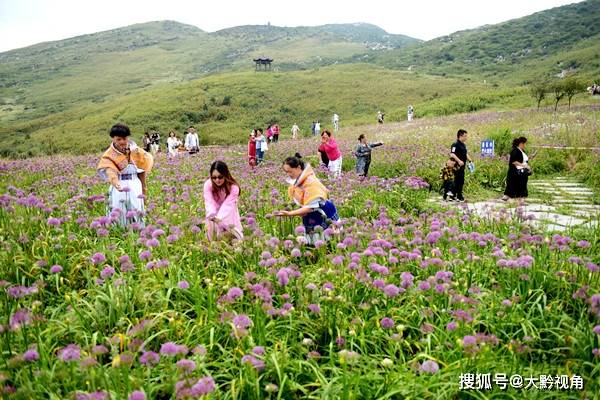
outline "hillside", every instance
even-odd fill
[[[588,74],[597,73],[600,68],[600,23],[600,0],[588,0],[583,2],[542,11],[528,16],[494,25],[483,26],[472,30],[461,31],[402,49],[374,55],[371,61],[389,67],[441,74],[477,74],[498,79],[512,79],[518,82],[522,74],[549,75],[572,69]],[[561,55],[576,48],[580,48],[582,41],[586,42],[588,54],[581,54],[582,60],[572,53],[570,58]],[[554,59],[555,65],[542,69],[520,69],[524,65],[531,66],[549,59]]]
[[[84,153],[97,151],[105,145],[107,130],[117,119],[131,125],[137,140],[146,129],[157,129],[166,134],[171,128],[181,132],[192,123],[199,127],[203,144],[243,142],[250,128],[278,121],[286,131],[295,122],[299,123],[303,132],[308,133],[311,120],[318,119],[329,127],[332,113],[337,112],[341,117],[342,125],[372,122],[379,108],[387,113],[388,121],[403,118],[408,103],[417,106],[418,113],[425,109],[425,103],[435,100],[433,104],[438,104],[465,89],[471,94],[487,93],[493,96],[491,87],[463,79],[451,79],[413,74],[362,64],[324,67],[317,70],[276,73],[242,72],[214,75],[184,83],[158,85],[138,93],[125,94],[100,103],[82,103],[67,110],[39,118],[16,120],[0,128],[0,155],[9,156],[54,152]],[[513,94],[495,90],[498,101]]]
[[[381,49],[403,46],[417,40],[398,35],[390,35],[376,27],[365,24],[331,25],[319,27],[286,28],[271,26],[246,26],[210,33],[204,32],[197,28],[171,21],[162,21],[136,25],[55,42],[44,43],[26,48],[0,53],[0,104],[9,105],[13,115],[0,114],[0,121],[22,113],[24,118],[34,118],[62,111],[83,101],[103,102],[109,100],[114,93],[120,94],[162,83],[181,82],[208,74],[233,70],[253,70],[252,58],[265,54],[277,60],[276,68],[282,70],[299,69],[335,63],[342,59],[370,51],[370,47]]]
[[[313,118],[328,121],[334,111],[342,116],[343,124],[366,123],[381,108],[391,120],[401,120],[409,103],[415,106],[417,116],[459,113],[493,107],[502,109],[527,107],[533,104],[523,84],[542,77],[571,71],[587,81],[600,78],[600,27],[594,22],[600,18],[600,0],[587,1],[553,9],[503,23],[460,32],[426,42],[400,35],[392,35],[371,24],[342,24],[313,27],[240,26],[209,33],[195,27],[171,21],[151,22],[0,53],[0,155],[12,157],[44,153],[97,151],[103,144],[106,130],[116,119],[131,124],[137,135],[148,129],[182,130],[190,124],[199,124],[204,143],[234,143],[242,141],[250,128],[276,121],[283,125],[299,122],[306,131]],[[275,59],[274,73],[256,74],[251,60],[263,54]]]

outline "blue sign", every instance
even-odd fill
[[[494,155],[494,151],[495,145],[493,140],[486,139],[481,142],[481,156],[483,157],[488,156],[493,157]]]

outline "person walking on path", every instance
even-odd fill
[[[212,163],[210,167],[210,178],[204,184],[203,190],[205,206],[206,229],[208,240],[218,240],[222,238],[239,239],[243,239],[243,233],[240,216],[238,208],[238,200],[240,192],[239,185],[230,173],[228,166],[225,162],[217,160]]]
[[[371,153],[373,148],[383,145],[383,143],[381,142],[368,143],[364,134],[361,134],[358,138],[359,142],[355,149],[355,154],[357,158],[356,163],[356,171],[359,176],[367,177],[369,168],[371,161]]]
[[[324,130],[321,136],[321,144],[318,149],[326,153],[329,161],[328,166],[330,172],[334,178],[339,176],[341,174],[342,166],[342,155],[338,145],[332,135],[328,130]]]
[[[288,193],[290,197],[300,208],[292,211],[278,211],[273,214],[277,216],[301,216],[303,221],[304,231],[305,237],[309,245],[314,245],[317,240],[328,240],[323,231],[326,229],[335,221],[339,220],[336,207],[333,202],[329,199],[328,190],[315,175],[314,171],[309,164],[303,162],[300,154],[296,153],[294,157],[288,157],[283,164],[283,169],[289,178],[288,182],[290,185],[288,189]]]
[[[528,163],[529,159],[528,155],[524,152],[527,141],[526,137],[520,137],[513,140],[513,147],[509,159],[506,186],[502,200],[506,201],[510,198],[524,198],[528,196],[528,191],[527,187],[529,174],[531,176],[531,168]]]
[[[111,144],[101,157],[97,167],[97,173],[104,180],[110,184],[108,195],[108,216],[122,226],[137,223],[141,229],[144,225],[144,201],[147,195],[146,177],[153,167],[154,160],[151,154],[138,147],[134,142],[128,139],[131,133],[127,125],[121,124],[116,124],[110,129]]]
[[[472,161],[468,153],[465,143],[467,139],[468,132],[462,128],[457,131],[457,140],[451,147],[450,157],[456,161],[459,167],[455,174],[455,184],[454,182],[455,189],[456,201],[460,202],[464,202],[463,190],[464,184],[465,168],[467,161]]]

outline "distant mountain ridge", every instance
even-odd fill
[[[425,72],[450,73],[455,74],[481,72],[490,74],[511,70],[513,66],[533,61],[538,61],[572,49],[584,40],[597,37],[600,45],[600,0],[589,0],[550,9],[494,25],[488,25],[469,30],[461,31],[396,51],[375,55],[372,61],[389,67],[419,69]],[[590,71],[599,66],[594,62]]]
[[[345,103],[345,121],[361,121],[382,103],[393,104],[397,113],[408,99],[401,93],[411,93],[412,104],[448,110],[480,109],[486,104],[511,100],[514,93],[526,94],[522,86],[536,79],[555,79],[571,72],[588,81],[600,78],[600,20],[600,0],[588,0],[501,23],[459,32],[425,42],[402,35],[393,35],[374,25],[364,23],[332,24],[313,27],[281,27],[269,25],[246,25],[210,32],[173,21],[155,21],[0,53],[0,154],[19,154],[30,151],[21,137],[45,140],[60,136],[59,150],[66,150],[72,138],[81,138],[82,130],[98,136],[114,120],[126,121],[138,130],[148,126],[172,127],[179,129],[187,123],[201,123],[211,136],[223,128],[236,129],[276,118],[284,120],[328,114],[336,104]],[[266,56],[274,59],[273,74],[267,76],[254,73],[253,57]],[[364,79],[370,84],[363,87],[359,98],[357,89]],[[321,103],[320,96],[329,96],[326,104]],[[474,91],[482,95],[473,100]],[[396,90],[384,93],[387,86]],[[42,146],[34,154],[45,151]],[[456,106],[451,101],[464,102]]]

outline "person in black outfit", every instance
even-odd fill
[[[450,157],[456,161],[459,167],[459,168],[455,173],[454,185],[456,201],[460,202],[464,202],[463,192],[464,182],[465,166],[467,161],[472,161],[470,157],[467,153],[467,149],[465,143],[467,139],[467,131],[463,129],[459,129],[457,133],[457,141],[452,144]]]
[[[528,140],[524,137],[520,137],[513,140],[513,147],[509,159],[509,166],[507,176],[506,188],[502,200],[506,201],[510,198],[523,198],[528,196],[528,192],[527,188],[528,178],[531,173],[531,169],[528,163],[528,157],[524,151],[525,145]]]

